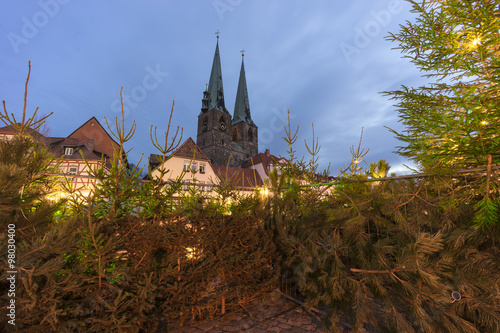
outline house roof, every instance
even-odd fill
[[[269,153],[269,149],[268,151],[267,149],[265,153],[260,153],[251,158],[250,161],[246,162],[243,166],[243,168],[248,168],[252,166],[253,165],[262,164],[267,175],[269,171],[269,164],[273,163],[273,164],[278,162],[279,158]]]
[[[100,161],[103,156],[108,157],[113,156],[114,148],[119,145],[108,133],[94,116],[75,130],[67,137],[47,137],[36,131],[29,132],[34,139],[47,146],[47,150],[53,154],[56,158],[60,158],[65,161],[70,160],[83,160],[83,158],[89,161]],[[0,134],[14,135],[17,131],[11,126],[4,126],[0,128]],[[73,147],[73,154],[69,155],[65,154],[65,147]]]
[[[238,187],[252,187],[264,185],[259,175],[255,170],[235,167],[217,166],[212,166],[215,173],[221,180],[221,182],[228,182],[232,185]]]
[[[79,127],[68,136],[68,138],[74,138],[80,141],[81,143],[86,145],[90,151],[94,153],[98,156],[104,155],[110,157],[114,156],[115,152],[119,150],[119,145],[113,138],[104,128],[95,117],[91,117],[90,119]]]
[[[68,137],[72,137],[73,136],[78,132],[86,125],[92,121],[93,121],[98,125],[111,141],[115,143],[118,147],[119,145],[114,139],[106,130],[100,123],[96,118],[97,117],[93,116],[86,122],[79,127],[71,133]]]
[[[49,150],[56,158],[62,158],[62,160],[83,160],[82,155],[88,161],[100,161],[102,154],[96,151],[92,151],[84,145],[79,145],[73,148],[73,154],[69,155],[65,155],[63,148],[59,145],[56,146]]]
[[[29,133],[28,134],[34,138],[36,140],[40,142],[45,143],[47,138],[36,130],[30,128],[28,129]],[[12,125],[8,125],[6,126],[0,127],[0,134],[9,135],[14,135],[17,133],[16,129],[11,126]],[[15,125],[20,125],[20,122]]]
[[[210,161],[207,157],[190,136],[182,145],[173,152],[171,156],[180,157],[191,159],[195,158],[197,160]]]
[[[183,143],[170,155],[167,157],[172,157],[172,156],[189,159],[192,159],[210,162],[210,161],[207,157],[190,136],[184,143]],[[162,160],[162,155],[158,154],[150,154],[149,163],[153,166],[157,166],[161,164]]]
[[[81,141],[76,138],[48,138],[49,142],[47,143],[49,151],[57,158],[61,158],[64,160],[82,160],[82,154],[85,159],[89,161],[100,161],[103,154],[99,152],[92,150],[87,146],[85,142]],[[73,148],[73,154],[69,155],[65,155],[65,148],[67,147]]]

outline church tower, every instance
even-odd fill
[[[221,66],[218,41],[219,37],[217,33],[217,41],[209,83],[207,88],[203,93],[202,105],[201,112],[198,117],[197,144],[214,165],[226,165],[232,153],[231,136],[231,129],[232,121],[231,116],[225,106],[224,97]]]
[[[258,128],[252,120],[251,117],[245,72],[244,65],[244,51],[242,51],[242,61],[235,103],[234,112],[232,120],[232,140],[242,151],[241,156],[236,156],[241,158],[241,160],[246,160],[258,153]]]
[[[212,165],[228,165],[234,167],[240,167],[247,161],[258,153],[258,128],[251,118],[244,66],[244,54],[242,50],[242,61],[233,117],[232,118],[225,106],[222,79],[222,74],[218,41],[219,37],[217,32],[217,41],[209,83],[207,88],[203,93],[201,112],[198,117],[197,144],[203,152],[211,161]]]

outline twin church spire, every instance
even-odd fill
[[[221,65],[218,41],[219,36],[217,34],[217,42],[211,72],[210,79],[202,101],[202,112],[205,112],[211,109],[216,109],[225,113],[229,113],[225,106]],[[232,122],[234,124],[243,121],[248,123],[254,125],[251,117],[245,72],[244,63],[244,51],[242,51],[242,60],[238,85]]]
[[[217,34],[217,42],[213,60],[209,83],[203,95],[201,112],[198,117],[197,144],[214,165],[241,166],[258,153],[258,129],[251,117],[244,65],[244,53],[242,53],[242,61],[233,115],[228,112],[225,105],[221,65],[218,40]]]

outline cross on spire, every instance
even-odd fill
[[[217,37],[218,40],[220,32],[218,29],[215,33]]]
[[[240,52],[242,55],[243,57],[244,55],[245,49],[242,49]]]

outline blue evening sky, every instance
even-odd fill
[[[51,136],[66,136],[94,115],[105,126],[104,117],[114,125],[114,118],[120,115],[119,94],[121,86],[126,97],[126,125],[137,124],[135,135],[125,146],[131,150],[130,161],[136,164],[143,153],[146,159],[155,150],[149,137],[150,125],[158,126],[159,132],[166,130],[171,104],[175,100],[173,125],[183,127],[185,140],[190,136],[196,141],[197,116],[200,112],[202,93],[209,78],[216,42],[215,31],[221,31],[219,39],[226,107],[233,112],[241,60],[240,50],[245,49],[245,67],[252,118],[259,128],[259,152],[269,148],[272,154],[286,156],[287,145],[282,139],[287,110],[290,110],[293,129],[299,124],[300,129],[295,148],[300,156],[307,156],[304,139],[311,143],[313,122],[321,147],[319,165],[325,169],[330,162],[332,175],[350,159],[350,147],[358,144],[360,132],[364,126],[362,147],[371,149],[365,158],[368,163],[385,158],[392,166],[392,171],[403,172],[408,161],[392,152],[400,144],[384,126],[399,130],[403,130],[392,102],[379,92],[399,88],[402,84],[414,86],[423,84],[421,73],[384,38],[389,31],[396,32],[405,21],[413,19],[409,5],[402,0],[307,1],[291,0],[187,0],[183,1],[79,0],[3,0],[0,12],[0,99],[6,101],[8,111],[20,116],[22,110],[24,87],[30,59],[32,67],[28,96],[29,113],[39,106],[41,115],[53,112],[47,123]]]

